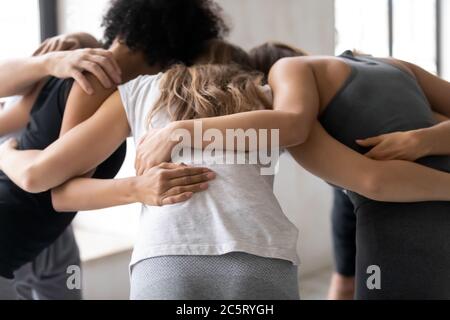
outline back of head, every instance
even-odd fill
[[[263,83],[263,74],[252,70],[249,56],[246,51],[237,46],[223,40],[213,40],[208,42],[207,48],[197,60],[195,65],[189,66],[179,64],[168,69],[162,78],[160,84],[161,96],[149,116],[149,122],[155,114],[163,109],[167,109],[172,121],[188,120],[226,115],[250,111],[260,108],[271,108],[271,103],[260,88]]]
[[[142,51],[150,65],[159,64],[164,67],[181,62],[190,65],[204,49],[206,43],[212,39],[221,38],[229,31],[223,19],[221,9],[213,0],[112,0],[110,7],[103,20],[105,45],[109,46],[117,39],[125,43],[131,50]]]
[[[292,57],[307,56],[308,54],[303,50],[286,44],[274,42],[268,42],[264,44],[254,48],[250,52],[250,57],[253,68],[263,73],[267,78],[272,67],[278,60],[285,58]]]
[[[271,103],[261,89],[263,78],[262,74],[247,71],[235,64],[205,64],[188,67],[184,65],[176,65],[169,69],[164,75],[161,81],[161,96],[148,117],[149,123],[154,116],[162,110],[166,110],[170,115],[172,121],[190,120],[227,115],[255,110],[261,108],[271,108]]]
[[[253,70],[251,60],[249,54],[243,49],[236,45],[230,43],[224,40],[218,39],[213,40],[209,41],[202,55],[196,60],[196,64],[223,64],[221,65],[230,64],[234,64],[238,65],[242,68],[248,70]]]

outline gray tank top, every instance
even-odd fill
[[[431,127],[436,124],[431,107],[424,93],[415,78],[405,70],[372,57],[356,57],[348,50],[339,57],[351,67],[351,74],[347,81],[328,106],[320,119],[323,126],[332,136],[342,143],[356,151],[363,154],[370,150],[357,145],[356,140],[372,137],[387,133],[407,131]],[[450,157],[446,156],[421,158],[418,162],[429,167],[450,173]]]

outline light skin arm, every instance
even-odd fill
[[[383,135],[371,138],[365,140],[357,141],[362,147],[372,148],[365,156],[377,160],[401,160],[414,161],[429,156],[445,156],[450,155],[450,121],[447,120],[432,127],[418,130],[403,132],[397,132]]]
[[[394,202],[450,201],[450,174],[431,169],[408,161],[378,161],[367,158],[341,144],[329,135],[320,124],[316,123],[309,139],[305,144],[289,149],[292,155],[299,164],[312,173],[330,183],[377,201]]]
[[[0,83],[3,83],[0,87],[0,97],[6,97],[27,94],[36,83],[49,76],[48,66],[48,61],[46,56],[40,56],[29,58],[13,59],[0,62]]]
[[[109,52],[101,49],[80,49],[78,50],[63,52],[50,52],[43,55],[26,58],[8,60],[0,62],[0,97],[5,97],[28,94],[37,83],[49,76],[53,76],[59,78],[74,78],[88,94],[93,94],[94,90],[90,82],[83,72],[87,71],[95,75],[101,82],[104,88],[112,88],[113,84],[121,83],[120,77],[121,71]]]
[[[10,179],[23,189],[32,193],[44,192],[60,185],[72,178],[82,176],[91,171],[113,154],[128,136],[130,130],[120,97],[116,91],[91,118],[69,131],[60,139],[43,151],[32,150],[28,151],[19,151],[11,149],[8,145],[4,146],[0,153],[0,167]]]
[[[59,212],[66,212],[85,211],[101,209],[135,203],[141,203],[154,206],[171,205],[189,200],[194,194],[199,192],[204,191],[208,188],[208,182],[216,177],[214,173],[205,168],[195,168],[173,163],[164,163],[155,167],[143,176],[122,179],[108,180],[102,180],[87,178],[76,178],[53,190],[52,198],[53,202],[53,207]]]
[[[94,116],[70,131],[44,151],[16,151],[8,144],[4,144],[0,153],[0,165],[2,169],[15,183],[28,192],[39,193],[56,187],[76,176],[81,176],[85,173],[90,171],[105,160],[117,149],[127,136],[129,132],[129,127],[119,94],[117,92],[108,99]],[[55,196],[53,200],[55,208],[59,211],[67,211],[90,210],[136,202],[140,202],[152,205],[161,205],[172,204],[188,200],[194,193],[206,190],[209,186],[206,182],[215,178],[215,174],[205,168],[194,168],[173,164],[163,164],[149,171],[145,176],[118,180],[98,180],[86,178],[76,178],[57,188],[53,192]]]
[[[90,179],[90,174],[83,178],[75,178],[52,191],[53,205],[57,211],[69,211],[90,210],[138,202],[150,205],[162,205],[173,204],[188,200],[194,193],[202,191],[208,188],[207,182],[215,178],[215,174],[206,168],[194,168],[176,164],[161,164],[142,177],[114,180],[104,180]],[[67,103],[64,121],[61,135],[65,134],[73,127],[86,120],[95,113],[101,104],[111,93],[112,89],[105,88],[94,76],[86,75],[95,90],[95,95],[89,97],[82,87],[82,83],[74,85]],[[67,45],[78,45],[70,43],[75,39],[68,39],[59,37],[52,41],[47,41],[37,52],[42,53],[53,50],[55,45],[62,45],[69,40]],[[29,159],[39,156],[40,152],[27,151]],[[28,159],[20,157],[23,162],[19,161],[18,166],[29,164]],[[96,39],[87,37],[90,42]],[[39,87],[36,93],[41,92]]]
[[[141,174],[156,164],[170,159],[172,148],[180,142],[172,137],[179,130],[186,130],[194,137],[196,121],[201,121],[203,132],[212,129],[220,131],[224,139],[224,150],[230,145],[234,146],[233,150],[242,151],[236,143],[230,144],[226,141],[226,134],[228,129],[254,129],[279,130],[279,147],[286,147],[298,145],[306,141],[310,132],[312,125],[318,117],[319,109],[319,95],[313,70],[311,66],[306,62],[293,59],[283,59],[274,66],[269,77],[269,82],[274,93],[274,110],[258,111],[236,114],[227,116],[187,121],[174,122],[164,129],[155,131],[148,134],[138,147],[136,163],[137,173]],[[249,150],[250,145],[247,139],[245,151]],[[211,142],[204,141],[203,148]],[[269,138],[267,148],[271,147]],[[167,142],[162,144],[161,140]],[[195,141],[191,141],[194,146]]]

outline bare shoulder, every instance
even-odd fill
[[[274,74],[291,72],[294,71],[310,66],[311,59],[308,58],[310,57],[291,57],[289,58],[285,58],[281,59],[275,63],[271,69],[270,74]]]
[[[340,59],[332,56],[309,56],[305,57],[301,57],[285,58],[278,61],[272,68],[270,74],[272,75],[301,72],[306,70],[320,73],[327,72],[334,74],[342,72],[345,73],[348,68],[346,64]]]

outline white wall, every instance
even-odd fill
[[[442,42],[442,47],[443,69],[443,77],[450,81],[450,20],[446,17],[450,17],[450,1],[446,0],[442,2],[442,10],[441,14],[442,28],[441,36]]]
[[[287,41],[312,53],[321,54],[333,54],[335,45],[334,36],[334,0],[218,0],[231,20],[233,28],[230,39],[239,45],[249,48],[268,40]],[[327,186],[301,169],[289,156],[285,155],[282,160],[280,172],[276,180],[276,193],[287,215],[300,229],[301,237],[299,246],[303,273],[309,273],[330,265],[331,257],[329,214],[331,203],[331,195]],[[89,31],[101,37],[100,20],[108,0],[60,0],[60,32]],[[92,215],[86,217],[86,223],[92,222]]]
[[[248,49],[252,47],[268,40],[274,40],[288,42],[303,48],[312,53],[319,54],[334,54],[334,0],[218,0],[217,2],[221,4],[227,15],[231,18],[233,29],[231,36],[231,40],[243,46]]]

